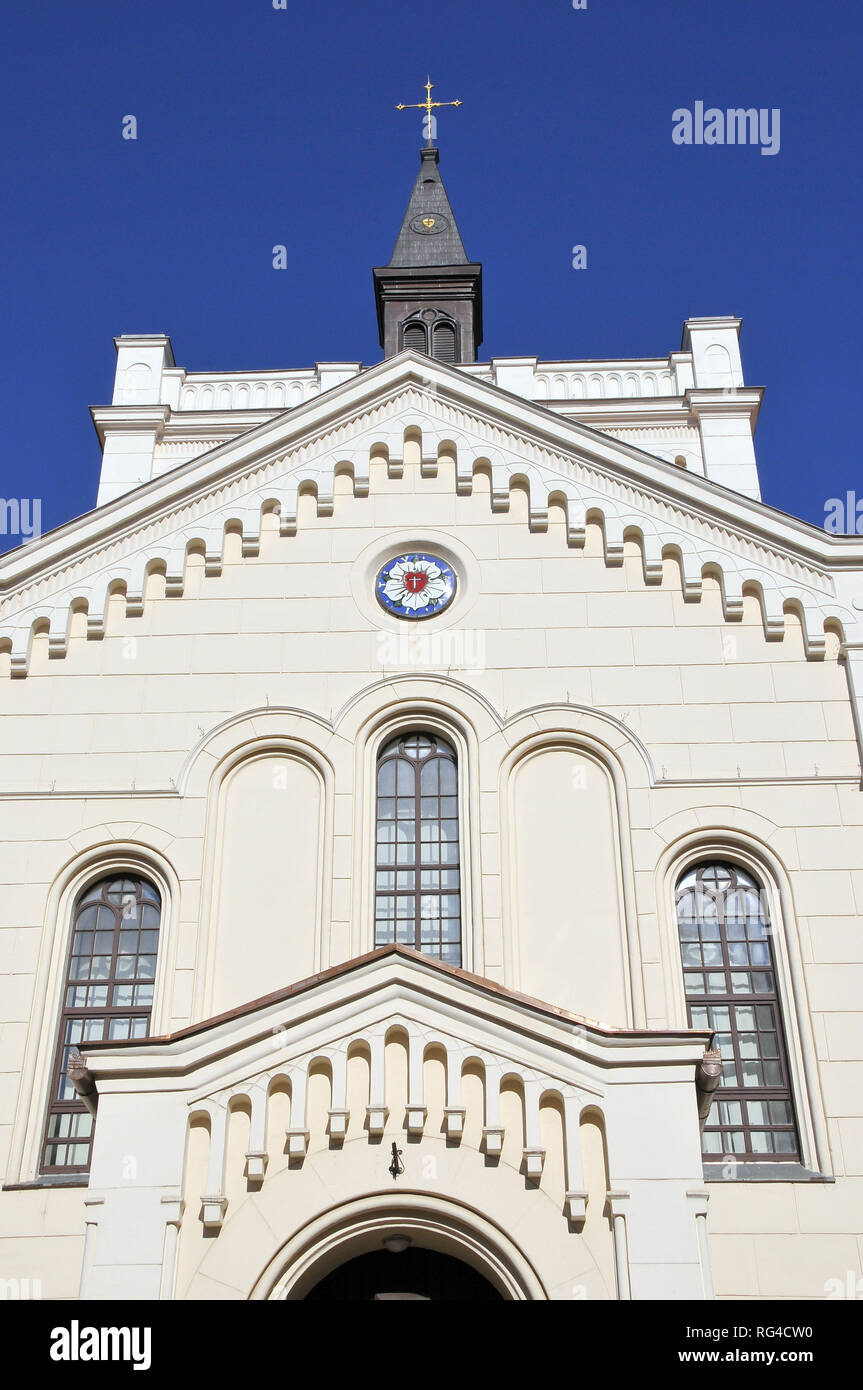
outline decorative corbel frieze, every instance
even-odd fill
[[[546,1153],[544,1148],[523,1148],[523,1163],[525,1175],[532,1180],[539,1180],[542,1174]]]
[[[586,1218],[586,1208],[589,1194],[585,1191],[568,1191],[565,1195],[565,1212],[569,1221],[574,1224],[582,1224]]]
[[[502,1153],[505,1131],[503,1127],[489,1126],[483,1128],[482,1135],[483,1141],[483,1145],[486,1155],[490,1157],[499,1157]]]
[[[422,1135],[427,1117],[427,1108],[423,1105],[413,1105],[409,1104],[406,1108],[406,1130],[408,1134],[415,1135]]]
[[[370,1136],[379,1136],[383,1134],[390,1109],[384,1103],[366,1106],[367,1128]]]
[[[337,1108],[328,1110],[328,1132],[331,1139],[342,1140],[346,1137],[350,1114],[350,1110]]]
[[[448,1138],[459,1138],[463,1135],[466,1112],[465,1108],[459,1107],[445,1107],[444,1112],[445,1130]]]
[[[508,511],[512,473],[529,477],[531,530],[546,526],[549,493],[565,495],[569,544],[582,544],[586,505],[602,518],[606,564],[622,564],[625,532],[644,537],[644,582],[661,583],[663,549],[669,545],[680,552],[683,598],[690,603],[701,599],[703,566],[715,566],[721,577],[725,619],[739,622],[743,611],[743,584],[751,585],[760,601],[767,640],[780,640],[786,628],[785,603],[793,602],[799,611],[807,660],[825,655],[824,620],[842,621],[848,636],[855,619],[837,601],[829,551],[822,557],[795,552],[796,534],[780,546],[754,536],[744,501],[740,518],[730,503],[727,521],[704,515],[697,492],[693,499],[665,497],[645,479],[639,486],[613,476],[612,463],[580,456],[579,445],[550,449],[511,427],[504,433],[480,412],[456,415],[441,403],[440,419],[429,420],[426,401],[421,418],[423,460],[432,468],[437,447],[458,422],[457,493],[470,494],[477,464],[493,455],[492,510]],[[244,556],[259,553],[262,509],[278,499],[282,536],[296,531],[296,496],[301,483],[314,483],[319,516],[331,514],[333,499],[332,469],[346,452],[343,439],[360,429],[347,452],[353,460],[356,497],[368,494],[363,482],[377,443],[387,439],[388,458],[395,467],[405,425],[397,413],[402,397],[389,400],[330,431],[318,432],[221,481],[211,497],[202,481],[196,496],[169,509],[165,498],[156,515],[132,516],[135,523],[119,540],[105,537],[108,549],[84,552],[77,560],[54,556],[43,573],[28,569],[0,605],[3,645],[11,641],[10,672],[15,679],[27,675],[33,636],[47,619],[49,656],[62,659],[66,653],[69,604],[86,602],[88,637],[104,635],[107,592],[116,584],[126,586],[127,616],[142,616],[146,568],[157,559],[165,564],[167,597],[183,594],[188,544],[204,542],[206,574],[220,573],[225,527],[239,523]],[[105,418],[112,430],[130,428],[153,411],[154,429],[168,406],[107,406]],[[700,391],[704,409],[728,411],[728,401]],[[91,570],[110,556],[110,568],[95,576]]]
[[[268,1153],[264,1151],[250,1151],[245,1154],[246,1162],[245,1174],[248,1179],[254,1181],[262,1181],[265,1175],[268,1163]]]
[[[286,1130],[286,1136],[288,1147],[288,1159],[296,1159],[305,1157],[308,1151],[309,1137],[309,1129],[294,1128]]]
[[[204,1227],[212,1229],[220,1229],[223,1223],[225,1213],[228,1203],[227,1196],[220,1194],[205,1195],[201,1198],[202,1208],[201,1220]]]

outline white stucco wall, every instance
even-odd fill
[[[34,1180],[74,885],[112,854],[150,867],[166,899],[153,1030],[172,1031],[371,949],[371,774],[375,749],[399,720],[440,722],[459,747],[466,868],[465,967],[608,1024],[679,1028],[685,1021],[673,916],[673,872],[697,851],[750,854],[772,896],[789,1043],[807,1164],[835,1182],[710,1185],[710,1224],[717,1293],[727,1296],[823,1296],[824,1280],[858,1268],[863,1247],[863,942],[859,755],[839,637],[827,632],[823,659],[810,659],[799,618],[787,611],[782,635],[766,634],[761,602],[746,593],[729,621],[719,580],[705,574],[701,595],[683,594],[680,565],[667,556],[658,582],[646,583],[643,548],[625,539],[619,563],[610,562],[601,526],[588,521],[583,544],[571,545],[564,508],[553,500],[545,523],[532,517],[527,488],[514,485],[505,510],[493,494],[491,473],[478,468],[468,493],[445,452],[433,468],[417,444],[400,470],[372,456],[367,497],[345,472],[336,478],[331,516],[309,494],[298,498],[296,535],[280,535],[277,516],[264,514],[258,554],[244,554],[240,534],[227,534],[220,573],[206,574],[203,553],[187,557],[182,595],[168,596],[163,574],[147,578],[139,616],[128,616],[123,595],[110,598],[102,640],[88,639],[86,613],[73,612],[64,655],[50,655],[47,634],[34,636],[26,679],[10,679],[11,657],[0,648],[0,1165],[8,1185]],[[59,1296],[75,1297],[81,1265],[83,1192],[39,1189],[0,1193],[0,1264],[5,1277],[38,1277]],[[465,578],[463,600],[429,629],[443,641],[406,659],[369,595],[368,575],[390,554],[420,541],[446,547]],[[183,1217],[182,1268],[192,1219],[189,1204]]]

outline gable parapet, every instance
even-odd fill
[[[752,437],[762,392],[745,389],[738,342],[740,321],[732,318],[687,319],[681,350],[661,358],[543,362],[533,357],[499,357],[486,364],[466,362],[452,368],[466,378],[488,383],[513,396],[642,444],[648,451],[750,497],[760,496]],[[104,454],[97,506],[106,505],[147,482],[288,411],[292,411],[365,373],[360,362],[320,362],[309,368],[247,372],[191,372],[176,365],[167,335],[127,335],[116,339],[117,363],[111,404],[91,410]]]

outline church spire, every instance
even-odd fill
[[[447,363],[474,362],[482,339],[482,307],[481,264],[469,262],[439,170],[439,151],[433,143],[435,126],[431,107],[462,104],[431,102],[432,83],[426,82],[427,100],[414,106],[426,112],[424,128],[428,143],[420,151],[421,166],[388,265],[373,270],[380,342],[386,358],[410,347]]]
[[[454,265],[465,265],[469,263],[443,181],[439,172],[439,149],[428,143],[420,152],[421,166],[401,226],[389,266],[412,267]]]

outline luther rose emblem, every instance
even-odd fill
[[[416,619],[430,617],[440,612],[448,606],[455,593],[456,577],[452,567],[442,558],[422,553],[412,553],[398,556],[384,565],[378,575],[376,583],[377,596],[383,607],[399,618]]]

